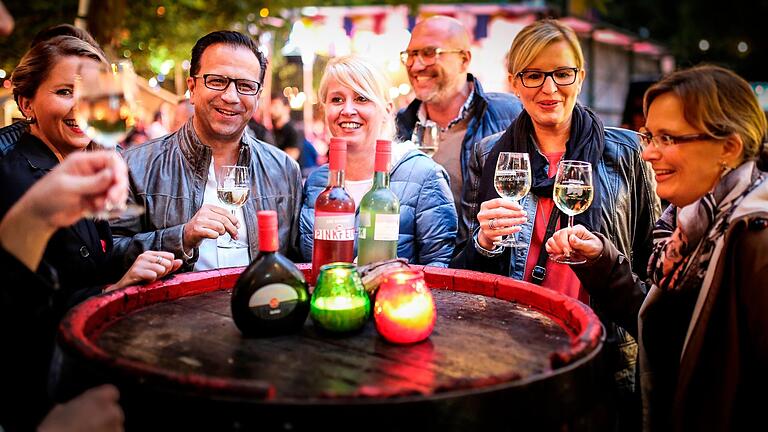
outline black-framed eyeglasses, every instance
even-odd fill
[[[696,141],[700,141],[713,140],[718,139],[706,133],[692,134],[681,135],[677,136],[665,134],[658,135],[654,135],[649,132],[642,132],[636,132],[640,138],[640,141],[643,147],[646,148],[652,145],[656,148],[664,148],[673,145]]]
[[[417,56],[423,65],[428,66],[433,64],[437,61],[437,57],[442,54],[453,53],[462,53],[466,50],[456,49],[445,49],[433,47],[425,47],[425,48],[407,51],[409,50],[400,52],[400,58],[402,63],[406,66],[412,66]]]
[[[518,73],[517,75],[520,79],[523,86],[529,88],[534,88],[541,87],[545,82],[547,77],[551,77],[556,85],[561,86],[565,86],[573,84],[576,80],[577,75],[579,68],[574,67],[572,68],[568,67],[566,68],[560,68],[550,71],[525,70]]]
[[[260,92],[262,85],[260,82],[246,79],[232,78],[226,76],[215,74],[203,74],[202,76],[198,75],[194,75],[193,78],[202,78],[206,87],[212,90],[219,91],[224,91],[229,87],[230,83],[234,82],[236,91],[240,94],[249,96],[256,95]]]

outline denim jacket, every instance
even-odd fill
[[[640,157],[641,150],[634,133],[619,128],[605,127],[605,149],[599,165],[595,169],[595,179],[600,182],[600,190],[607,191],[602,196],[602,231],[632,262],[632,270],[644,277],[651,250],[653,225],[660,214],[660,204],[655,192],[655,182],[649,166]],[[457,260],[454,264],[458,267],[465,267],[513,277],[522,281],[529,248],[514,248],[512,253],[507,249],[496,257],[487,257],[477,252],[475,241],[471,241],[465,248],[465,260]],[[530,193],[519,202],[530,217],[517,235],[518,241],[530,244],[538,201],[537,197]],[[486,157],[504,133],[502,132],[485,139],[476,148],[476,153],[471,160],[471,171],[479,180]],[[477,215],[483,194],[481,190],[476,197],[466,197],[466,201],[472,203],[464,209],[471,219],[470,228],[475,238],[478,230]]]
[[[595,181],[600,181],[600,190],[606,191],[601,197],[603,223],[601,230],[632,263],[632,270],[643,278],[652,249],[652,233],[655,222],[660,213],[660,204],[655,192],[655,182],[649,167],[640,156],[641,150],[635,134],[628,130],[606,127],[604,153],[595,171]],[[620,404],[626,412],[619,414],[619,422],[627,427],[634,422],[640,400],[636,398],[636,378],[637,344],[625,330],[611,322],[599,308],[591,304],[606,326],[606,361],[616,383]],[[471,208],[473,236],[464,249],[452,262],[453,266],[509,276],[522,280],[526,262],[528,258],[529,247],[507,248],[500,253],[487,255],[478,250],[477,235],[479,230],[476,217],[481,200],[490,199],[490,191],[479,191],[476,205]],[[531,193],[519,201],[529,216],[528,221],[517,235],[517,240],[530,246],[538,200]],[[500,133],[488,138],[476,147],[479,155],[472,159],[474,172],[494,176],[494,172],[482,173],[482,167],[488,154],[504,133]]]
[[[122,217],[110,222],[117,253],[123,254],[126,262],[133,262],[144,250],[162,250],[174,253],[177,258],[185,259],[183,270],[191,270],[199,257],[199,251],[195,247],[191,259],[186,259],[182,243],[184,226],[202,206],[209,168],[212,160],[212,149],[200,141],[190,120],[177,132],[127,149],[123,155],[129,169],[129,201],[145,207],[145,214],[137,217]],[[302,193],[301,174],[297,163],[281,150],[243,134],[240,144],[241,148],[238,164],[250,167],[251,192],[243,208],[251,260],[258,254],[258,233],[255,213],[260,210],[276,210],[280,222],[278,229],[279,251],[294,260],[298,255],[298,220]]]
[[[483,139],[507,128],[522,110],[522,106],[517,98],[509,94],[484,92],[478,80],[468,73],[468,81],[474,83],[475,99],[472,114],[462,144],[461,165],[463,182],[462,191],[462,202],[467,190],[469,196],[474,196],[479,186],[479,176],[475,177],[470,174],[469,164],[476,144]],[[417,99],[399,112],[396,117],[397,135],[397,141],[406,141],[411,139],[413,131],[418,120],[418,112],[422,102]],[[469,229],[471,220],[466,214],[460,214],[456,247],[458,252],[465,242],[472,231]],[[464,201],[459,208],[460,213],[466,207]]]
[[[447,267],[453,253],[457,228],[457,217],[450,187],[448,175],[444,168],[420,151],[410,150],[394,164],[390,172],[390,188],[400,200],[400,220],[397,257],[408,259],[410,263],[443,267]],[[317,196],[326,188],[329,170],[327,164],[314,171],[309,177],[305,185],[305,195],[301,211],[300,232],[300,245],[304,260],[308,262],[312,259],[313,243],[314,207]],[[356,214],[356,227],[360,225]],[[406,143],[400,143],[395,146],[402,146]],[[357,247],[355,240],[355,252]]]

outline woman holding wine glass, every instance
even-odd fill
[[[378,67],[370,61],[354,55],[331,59],[327,66],[319,88],[319,99],[324,109],[326,124],[332,136],[347,140],[346,188],[357,206],[373,184],[375,144],[377,139],[391,139],[394,130],[393,105],[389,95],[390,83]],[[453,252],[458,222],[446,171],[412,144],[413,143],[392,143],[392,160],[390,172],[390,188],[399,200],[400,210],[397,257],[407,259],[410,263],[447,267]],[[305,184],[300,223],[300,244],[304,259],[309,261],[313,254],[314,205],[318,196],[326,187],[329,170],[327,163],[311,173]]]
[[[590,164],[593,175],[593,201],[582,213],[575,215],[575,221],[605,234],[615,242],[638,270],[644,268],[650,254],[653,223],[660,210],[649,168],[642,159],[636,134],[626,130],[604,127],[600,118],[577,102],[586,74],[584,59],[578,39],[573,30],[556,20],[539,20],[525,27],[513,41],[507,58],[510,85],[523,104],[524,110],[505,132],[486,138],[492,142],[476,146],[476,150],[493,149],[484,157],[470,159],[482,161],[482,169],[476,166],[469,169],[482,172],[479,189],[479,211],[476,215],[479,225],[462,253],[454,262],[457,266],[508,276],[542,285],[586,302],[588,295],[568,265],[560,264],[548,258],[543,248],[547,237],[558,225],[565,226],[565,221],[553,198],[558,163],[562,160],[572,160]],[[532,178],[531,192],[518,203],[499,198],[493,186],[494,168],[501,152],[527,153],[530,159]],[[612,365],[621,381],[617,384],[631,389],[634,385],[634,355],[626,351],[611,358],[625,359],[623,363]],[[609,351],[629,347],[621,330],[607,324]],[[505,248],[494,245],[494,241],[514,232],[525,247]],[[467,203],[475,198],[467,197]]]
[[[553,253],[575,251],[585,255],[587,263],[572,267],[598,306],[628,328],[640,341],[640,366],[646,429],[672,431],[705,430],[746,430],[763,421],[764,398],[754,396],[764,393],[768,378],[765,366],[768,362],[768,231],[768,151],[766,118],[749,84],[731,71],[717,66],[700,66],[669,75],[648,89],[644,98],[645,127],[641,129],[644,159],[651,164],[656,174],[658,195],[671,203],[655,225],[653,253],[647,267],[648,278],[639,278],[610,239],[581,225],[556,232],[545,247]]]
[[[69,36],[59,36],[35,45],[24,55],[11,78],[15,100],[30,124],[29,131],[22,135],[14,149],[0,161],[0,218],[4,215],[29,188],[56,166],[68,155],[83,151],[90,145],[90,139],[75,122],[73,92],[76,73],[81,63],[106,64],[106,60],[98,49],[79,39]],[[148,251],[139,256],[125,273],[122,257],[114,256],[111,232],[107,221],[84,218],[72,225],[56,231],[45,248],[44,259],[57,273],[60,287],[54,292],[52,306],[54,312],[51,320],[40,323],[48,337],[34,342],[42,357],[30,358],[37,371],[37,380],[31,384],[30,392],[35,393],[43,401],[47,399],[46,381],[53,350],[55,332],[58,320],[70,307],[88,297],[102,292],[160,278],[178,269],[181,263],[169,252]]]

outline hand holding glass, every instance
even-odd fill
[[[115,150],[119,142],[123,139],[134,124],[135,96],[137,91],[136,76],[129,61],[110,64],[104,64],[93,61],[82,61],[79,66],[74,86],[75,109],[74,113],[78,126],[92,139],[92,144],[101,148]],[[107,202],[105,210],[95,213],[94,218],[109,219],[119,216],[137,216],[144,212],[143,207],[131,204]]]
[[[232,215],[236,215],[236,211],[245,204],[248,198],[250,187],[248,167],[242,166],[223,166],[217,179],[217,195],[220,202],[231,211]],[[240,241],[232,239],[228,232],[217,243],[217,247],[222,248],[247,248],[248,245]]]
[[[497,162],[494,179],[494,185],[497,192],[501,197],[509,201],[517,202],[527,195],[531,186],[531,175],[529,157],[527,153],[500,152]],[[500,245],[506,247],[523,247],[528,246],[524,243],[518,243],[515,234],[511,234],[504,239],[494,242],[495,245]]]
[[[553,199],[556,206],[568,216],[568,229],[572,228],[574,216],[587,210],[593,200],[593,189],[592,166],[588,162],[569,160],[561,160],[558,166],[553,192]],[[574,251],[568,254],[550,255],[550,259],[558,263],[571,264],[581,264],[586,262],[586,258]]]

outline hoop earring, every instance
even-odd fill
[[[725,161],[720,161],[720,167],[722,172],[721,176],[725,176],[728,173],[734,169],[728,165]]]
[[[31,125],[36,123],[36,118],[32,116],[28,116],[26,119],[26,122]]]

